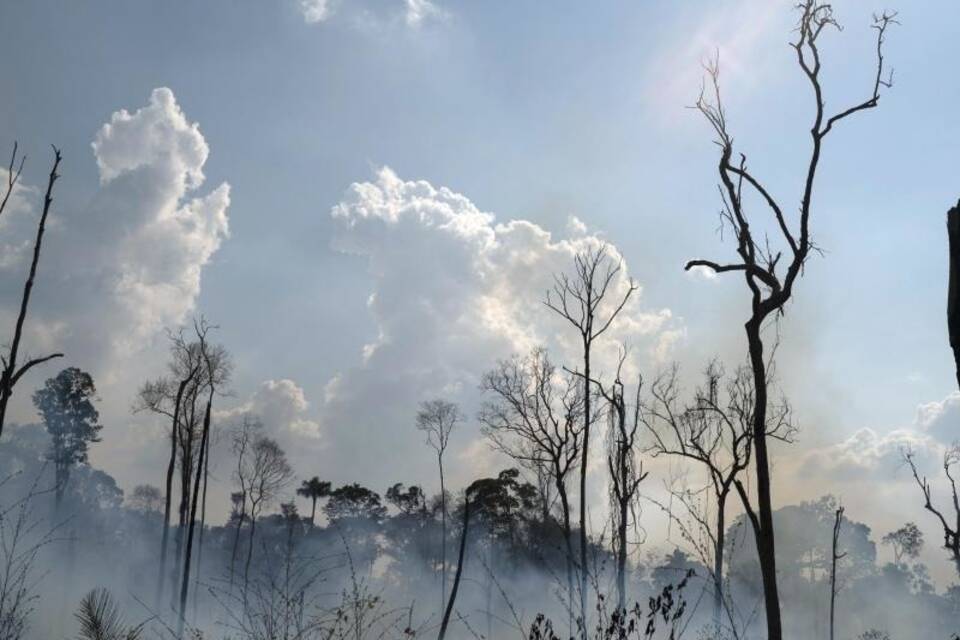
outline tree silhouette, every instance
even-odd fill
[[[718,167],[721,182],[720,191],[724,207],[721,216],[722,224],[732,229],[738,260],[729,264],[700,259],[688,261],[685,269],[702,268],[717,273],[739,273],[744,279],[751,297],[751,314],[744,326],[746,334],[754,387],[753,446],[756,477],[756,503],[741,493],[743,505],[752,525],[759,554],[763,583],[768,640],[782,640],[782,629],[772,514],[772,493],[767,434],[768,384],[768,356],[765,352],[763,329],[767,319],[781,315],[808,258],[817,248],[811,237],[810,222],[813,192],[823,144],[835,125],[852,115],[878,106],[882,88],[891,86],[891,80],[884,78],[883,44],[887,30],[895,21],[895,13],[875,16],[877,62],[871,94],[863,101],[827,117],[820,77],[822,67],[818,41],[825,30],[839,27],[831,5],[817,0],[804,0],[797,5],[800,13],[796,39],[792,44],[800,67],[815,95],[815,113],[810,131],[812,147],[803,179],[803,191],[800,199],[798,228],[793,228],[780,203],[747,166],[746,156],[742,153],[734,160],[734,143],[720,95],[718,62],[707,65],[711,96],[703,89],[696,106],[713,129],[721,152]],[[758,197],[769,211],[783,246],[777,250],[769,239],[757,237],[757,221],[751,218],[745,201],[752,196]],[[779,269],[785,256],[786,269]]]
[[[900,567],[903,558],[917,558],[924,544],[924,537],[922,532],[914,522],[908,522],[898,529],[884,535],[881,541],[883,544],[891,546],[894,552],[895,564]]]
[[[48,379],[42,388],[33,393],[33,401],[51,438],[51,442],[48,459],[53,462],[55,470],[55,496],[57,507],[61,505],[72,467],[87,462],[89,444],[101,441],[98,435],[103,426],[99,422],[99,413],[92,402],[96,395],[96,390],[92,377],[78,368],[71,367],[61,371],[56,377]]]
[[[586,633],[587,619],[588,556],[586,484],[588,467],[590,426],[595,416],[591,413],[592,351],[593,343],[608,330],[638,287],[632,279],[627,280],[625,291],[617,291],[618,277],[622,270],[622,262],[613,260],[606,245],[602,244],[581,250],[574,258],[574,275],[555,274],[553,288],[547,292],[544,304],[574,327],[580,339],[583,370],[577,372],[583,380],[583,422],[580,466],[579,509],[580,529],[579,533],[580,551],[580,603],[581,629]]]
[[[197,519],[197,510],[201,492],[201,484],[207,476],[208,472],[209,449],[213,401],[219,385],[228,382],[231,366],[226,350],[222,346],[210,344],[207,339],[208,333],[212,327],[202,320],[193,323],[199,348],[206,394],[206,402],[200,438],[199,454],[193,486],[188,525],[186,547],[184,556],[179,608],[179,629],[178,636],[182,636],[183,628],[185,622],[193,546]],[[203,495],[206,496],[206,487],[204,482]]]
[[[631,524],[637,526],[637,500],[639,487],[648,474],[636,458],[639,446],[637,435],[641,422],[641,393],[643,385],[642,376],[638,376],[633,406],[629,406],[626,396],[626,387],[622,378],[622,369],[628,352],[624,346],[613,383],[608,387],[598,380],[594,383],[607,404],[607,412],[609,419],[607,455],[607,467],[610,480],[609,489],[613,530],[613,543],[616,559],[617,609],[623,611],[627,609],[626,583],[628,544],[628,534]]]
[[[925,476],[921,477],[917,468],[912,451],[906,450],[902,452],[903,459],[911,469],[912,475],[924,498],[924,508],[936,517],[943,530],[944,546],[955,566],[958,576],[960,576],[960,491],[956,475],[960,470],[960,442],[955,442],[943,453],[942,468],[947,479],[951,497],[949,501],[954,514],[945,513],[932,499],[932,492],[930,483]]]
[[[515,357],[498,363],[497,367],[483,375],[480,388],[493,398],[484,402],[479,414],[482,430],[497,449],[505,453],[522,465],[539,473],[543,470],[554,483],[561,510],[560,527],[564,540],[569,622],[571,630],[574,598],[573,575],[576,562],[572,546],[571,506],[568,491],[569,480],[579,460],[581,445],[583,401],[583,388],[576,375],[568,374],[558,381],[558,373],[545,349],[535,348],[525,358]]]
[[[49,360],[62,357],[63,353],[55,353],[41,357],[29,358],[22,365],[18,362],[20,346],[32,291],[38,268],[39,260],[48,217],[52,203],[52,196],[54,184],[59,177],[58,170],[62,157],[59,149],[53,146],[54,160],[49,174],[41,213],[33,246],[32,259],[28,275],[24,285],[13,335],[6,354],[0,357],[3,368],[0,374],[0,437],[3,432],[7,407],[15,386],[22,376],[33,367]],[[1,216],[12,193],[16,187],[23,169],[25,157],[21,157],[17,166],[17,145],[15,142],[7,173],[7,187],[0,202],[0,214]]]
[[[311,500],[312,506],[311,505],[310,525],[314,527],[317,501],[330,495],[331,487],[331,483],[327,481],[321,481],[316,475],[310,479],[303,481],[301,486],[297,489],[296,493],[305,498]]]
[[[441,567],[442,601],[446,601],[446,582],[447,578],[446,559],[446,529],[447,517],[446,494],[443,461],[443,457],[449,442],[450,435],[457,422],[461,421],[461,415],[458,407],[453,403],[439,399],[422,402],[416,417],[416,428],[426,434],[427,443],[436,452],[439,469],[441,493]]]
[[[250,519],[251,524],[247,554],[244,570],[244,591],[246,591],[249,581],[249,572],[252,561],[257,521],[264,508],[276,500],[282,490],[289,484],[293,474],[285,453],[275,440],[259,434],[252,442],[249,455],[241,474],[246,480]]]

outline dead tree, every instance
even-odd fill
[[[436,453],[439,467],[441,496],[441,569],[442,601],[446,601],[446,581],[447,577],[446,560],[446,529],[447,513],[443,458],[452,430],[461,417],[459,409],[455,404],[439,399],[422,402],[416,418],[416,428],[426,434],[427,443]]]
[[[830,603],[829,618],[830,640],[834,640],[835,634],[835,604],[838,591],[837,584],[837,567],[838,561],[845,557],[847,553],[839,553],[838,547],[844,511],[844,507],[839,506],[835,512],[832,537],[831,558],[830,587]]]
[[[247,480],[250,522],[249,542],[244,570],[244,594],[246,594],[249,583],[249,572],[252,560],[255,540],[257,520],[264,508],[274,501],[293,478],[293,472],[284,452],[274,439],[260,435],[252,442],[247,465],[243,472]]]
[[[908,449],[902,452],[903,458],[910,468],[914,479],[921,491],[924,498],[924,508],[935,516],[942,527],[944,538],[944,547],[948,552],[960,577],[960,493],[955,475],[960,469],[960,442],[954,442],[943,454],[942,467],[947,478],[950,491],[950,503],[954,514],[945,513],[941,508],[934,504],[931,494],[931,486],[927,478],[919,474],[914,458],[914,453]]]
[[[613,544],[616,555],[617,609],[625,613],[627,607],[626,588],[626,567],[628,552],[628,535],[631,524],[637,527],[637,493],[640,485],[649,473],[644,472],[642,462],[637,462],[637,433],[641,424],[641,406],[642,376],[638,376],[633,407],[629,406],[626,397],[626,388],[621,375],[627,352],[625,347],[621,353],[616,375],[612,384],[608,388],[599,380],[594,381],[597,389],[607,404],[607,412],[610,424],[608,432],[607,465],[610,481],[609,489],[613,524]]]
[[[211,345],[207,339],[207,334],[212,327],[201,319],[194,326],[198,340],[202,371],[206,394],[206,403],[201,434],[198,460],[195,471],[187,532],[186,548],[183,562],[182,581],[180,589],[178,638],[182,636],[186,615],[186,605],[188,597],[191,563],[201,485],[206,473],[208,463],[212,404],[220,384],[226,383],[229,377],[230,365],[225,349],[217,345]],[[202,490],[205,496],[205,484]]]
[[[559,523],[564,540],[569,622],[572,630],[574,592],[573,579],[576,562],[573,551],[571,513],[568,483],[579,460],[581,445],[583,400],[582,386],[576,376],[569,374],[561,376],[543,348],[534,348],[527,357],[515,357],[498,363],[497,367],[483,375],[481,389],[495,398],[484,403],[479,414],[483,432],[497,449],[508,455],[522,465],[548,477],[556,489],[561,511]]]
[[[458,557],[458,562],[450,597],[446,603],[438,635],[438,640],[444,640],[455,603],[462,576],[465,560],[465,552],[469,527],[469,522],[471,506],[471,497],[477,485],[477,481],[468,487],[465,493],[464,503],[463,520]]]
[[[948,301],[947,310],[949,339],[954,358],[958,386],[960,386],[960,200],[957,205],[948,211],[947,220],[949,247],[949,270]]]
[[[689,531],[685,534],[696,547],[701,559],[710,570],[713,585],[714,625],[719,628],[724,611],[733,633],[737,633],[737,623],[730,605],[724,596],[727,513],[730,496],[742,490],[746,493],[742,478],[751,463],[754,395],[751,371],[745,367],[738,368],[733,375],[727,375],[720,363],[714,360],[705,368],[702,385],[696,389],[691,400],[683,401],[678,379],[678,369],[675,365],[654,381],[643,412],[644,424],[653,441],[648,450],[653,457],[670,456],[688,460],[702,466],[707,473],[709,494],[715,509],[713,516],[691,504],[691,494],[673,492],[696,522],[697,532]],[[767,436],[789,442],[794,430],[790,421],[790,407],[784,399],[768,410]],[[705,541],[701,545],[697,537],[702,537]]]
[[[18,359],[29,303],[37,272],[43,239],[52,202],[52,195],[54,184],[59,177],[58,170],[62,157],[59,149],[53,146],[54,160],[49,174],[41,213],[34,242],[30,268],[22,293],[13,335],[6,354],[0,356],[3,368],[0,374],[0,437],[2,435],[7,407],[15,386],[24,374],[35,366],[55,358],[63,357],[63,353],[55,353],[45,356],[27,359],[23,364],[19,364]],[[0,202],[0,215],[2,215],[12,193],[16,187],[23,169],[25,157],[21,157],[17,164],[17,146],[15,142],[7,172],[7,188]]]
[[[836,125],[850,116],[878,105],[882,88],[891,86],[892,76],[884,77],[883,45],[887,30],[895,21],[895,13],[875,16],[877,62],[870,95],[864,101],[827,116],[820,78],[821,66],[819,39],[825,30],[839,26],[831,6],[818,0],[803,0],[798,6],[800,13],[796,39],[792,44],[800,67],[809,82],[815,98],[815,112],[810,131],[812,146],[804,175],[797,222],[789,220],[782,205],[748,167],[745,154],[734,159],[733,138],[720,97],[718,63],[707,65],[711,96],[703,90],[695,106],[712,126],[721,152],[718,167],[723,204],[722,223],[732,229],[738,260],[728,263],[699,259],[688,261],[685,269],[702,268],[717,273],[740,273],[751,295],[751,314],[744,325],[755,389],[753,440],[756,477],[756,502],[744,499],[744,506],[754,530],[761,570],[766,613],[768,640],[782,640],[782,630],[779,595],[777,584],[769,456],[766,430],[768,363],[764,348],[763,328],[766,320],[781,315],[808,258],[817,248],[811,237],[810,222],[814,184],[824,142]],[[746,199],[757,197],[769,211],[772,219],[770,226],[780,238],[780,249],[767,237],[756,236],[760,222],[748,214]]]
[[[572,276],[565,274],[555,275],[553,288],[547,292],[544,304],[574,327],[580,337],[583,370],[576,372],[582,377],[583,391],[583,420],[579,490],[580,602],[581,628],[586,634],[587,622],[588,550],[586,488],[590,427],[594,417],[591,411],[591,360],[593,343],[608,330],[638,287],[632,279],[627,280],[625,292],[616,290],[623,262],[613,260],[605,244],[581,250],[574,258],[574,272]]]
[[[170,443],[171,447],[165,482],[166,493],[157,590],[158,603],[163,590],[164,575],[166,571],[174,472],[179,465],[180,481],[179,520],[176,535],[176,548],[172,570],[175,604],[184,532],[187,522],[191,480],[194,467],[195,449],[202,436],[202,411],[196,411],[203,398],[203,390],[212,382],[216,387],[225,384],[230,374],[230,365],[225,350],[218,346],[206,345],[206,335],[212,327],[201,319],[194,323],[195,340],[190,338],[184,329],[169,333],[170,345],[169,374],[146,383],[139,390],[133,406],[134,412],[147,411],[171,419]],[[207,346],[209,353],[203,353]]]
[[[242,527],[246,519],[252,469],[249,465],[247,457],[253,444],[262,430],[262,424],[259,419],[248,415],[244,415],[240,424],[236,427],[233,437],[232,446],[236,461],[234,480],[239,486],[239,491],[233,494],[235,501],[234,509],[236,517],[236,527],[232,547],[230,569],[230,583],[231,593],[233,587],[238,546]]]

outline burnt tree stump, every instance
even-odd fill
[[[947,223],[949,243],[949,275],[947,315],[949,338],[954,358],[958,387],[960,389],[960,298],[960,256],[960,200],[957,205],[949,210],[947,214]]]

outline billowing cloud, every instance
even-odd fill
[[[848,438],[836,444],[811,450],[804,454],[801,469],[803,476],[826,477],[839,482],[850,482],[865,481],[873,483],[908,478],[901,471],[904,465],[902,453],[909,450],[915,454],[918,465],[923,469],[934,469],[939,448],[930,437],[913,429],[896,430],[882,435],[869,428],[862,428]]]
[[[159,88],[152,92],[146,105],[133,112],[118,110],[96,134],[92,147],[100,175],[100,187],[86,206],[76,207],[57,185],[28,324],[28,348],[33,352],[64,350],[70,363],[93,371],[101,383],[119,377],[131,356],[148,348],[164,327],[180,324],[194,311],[201,285],[201,273],[228,233],[229,186],[225,183],[204,194],[197,193],[204,183],[203,168],[210,150],[196,123],[188,121],[170,89]],[[25,188],[22,195],[33,201],[28,214],[19,200],[5,223],[3,243],[15,247],[27,242],[31,248],[40,196],[37,187]],[[17,300],[28,265],[28,252],[5,252],[0,269],[0,289],[7,300]],[[11,326],[14,304],[8,304],[0,316],[4,326]]]
[[[374,284],[367,303],[377,331],[359,353],[357,366],[343,371],[327,385],[320,420],[325,436],[330,435],[334,449],[364,451],[369,457],[363,468],[398,474],[413,469],[405,455],[426,456],[412,423],[418,402],[438,395],[460,402],[470,417],[477,401],[479,376],[499,359],[543,343],[552,350],[557,360],[577,366],[578,340],[572,328],[545,307],[542,301],[554,274],[568,270],[577,251],[602,242],[597,236],[582,233],[572,238],[558,238],[534,223],[520,219],[499,223],[492,214],[479,209],[465,195],[421,181],[404,181],[388,168],[382,168],[372,182],[356,183],[331,213],[338,227],[332,244],[336,250],[363,258]],[[596,346],[598,370],[610,368],[621,340],[631,343],[638,358],[649,359],[678,335],[682,327],[668,310],[643,310],[640,290],[631,299],[617,324]],[[612,286],[611,299],[622,295],[629,285],[629,271],[625,263]],[[466,451],[478,430],[469,417],[456,444]],[[609,247],[615,259],[619,258],[615,247]]]
[[[218,419],[225,422],[231,421],[245,414],[260,418],[269,432],[282,438],[292,435],[316,439],[319,435],[318,424],[309,418],[309,404],[302,388],[291,379],[265,380],[246,402],[230,410],[218,413]]]
[[[839,481],[892,481],[909,480],[909,474],[899,473],[904,465],[902,452],[913,451],[919,472],[933,476],[939,475],[944,448],[957,439],[957,426],[960,422],[960,393],[953,392],[941,401],[932,401],[918,406],[915,419],[910,427],[894,430],[882,435],[869,428],[863,428],[839,443],[809,450],[802,456],[799,468],[802,473],[825,474]]]
[[[960,439],[960,393],[954,391],[943,400],[923,404],[918,407],[915,423],[920,430],[944,444],[949,444],[954,441]]]

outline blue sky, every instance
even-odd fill
[[[585,234],[569,224],[572,216],[615,245],[643,289],[635,311],[646,327],[636,332],[638,367],[649,373],[675,358],[693,373],[716,353],[732,363],[742,356],[745,292],[738,278],[704,279],[681,272],[686,258],[731,256],[717,234],[716,151],[706,124],[693,110],[704,57],[719,51],[727,106],[737,146],[786,205],[796,211],[813,101],[791,51],[792,3],[742,0],[580,3],[330,0],[325,20],[310,23],[299,0],[107,3],[38,1],[0,8],[1,145],[17,139],[30,156],[25,180],[34,187],[43,183],[48,142],[62,147],[66,158],[54,213],[81,235],[62,234],[60,247],[77,240],[62,268],[78,270],[72,284],[41,281],[37,314],[50,330],[38,338],[72,351],[101,381],[107,440],[93,457],[127,486],[161,467],[160,427],[128,415],[135,384],[163,367],[161,326],[201,311],[221,326],[219,335],[238,361],[234,389],[223,411],[257,409],[274,417],[277,431],[295,431],[301,471],[335,480],[432,482],[430,459],[413,430],[411,408],[421,394],[445,392],[469,407],[476,403],[475,376],[524,340],[494,335],[499,324],[466,327],[438,321],[437,332],[463,331],[453,336],[410,334],[405,313],[426,313],[391,300],[448,301],[447,284],[428,282],[437,271],[468,280],[479,254],[494,274],[499,260],[460,235],[447,253],[424,228],[379,222],[350,227],[369,195],[350,190],[351,183],[369,183],[397,198],[424,198],[459,215],[477,213],[440,193],[444,186],[501,223],[522,219],[554,235],[522,240],[526,251],[563,254],[563,241]],[[843,123],[827,142],[811,222],[825,257],[812,259],[784,323],[779,371],[802,427],[801,440],[782,465],[781,502],[833,491],[853,503],[849,511],[882,530],[908,517],[924,523],[918,502],[892,464],[900,432],[941,442],[957,436],[954,379],[945,330],[946,246],[944,214],[960,195],[956,158],[959,143],[956,27],[960,6],[944,0],[897,5],[902,24],[889,33],[887,57],[896,81],[876,109]],[[195,122],[208,149],[202,187],[173,194],[183,202],[229,183],[229,234],[203,250],[153,256],[161,282],[176,256],[191,255],[198,279],[159,309],[140,299],[138,308],[158,322],[145,322],[110,289],[107,327],[126,335],[141,321],[135,344],[109,347],[69,329],[76,290],[106,291],[103,280],[84,282],[85,242],[123,240],[124,214],[146,206],[136,190],[102,182],[92,142],[116,111],[147,108],[157,87],[168,87],[181,113],[185,140]],[[874,66],[870,1],[835,2],[845,32],[828,34],[824,51],[828,111],[866,98]],[[541,290],[521,269],[498,290],[481,278],[458,312],[502,295]],[[358,472],[358,448],[385,433],[388,457]],[[334,409],[335,381],[384,394]],[[471,422],[456,442],[460,456],[478,461],[479,433]],[[565,346],[550,320],[527,314],[537,337]],[[371,369],[362,353],[390,341],[389,369]],[[869,490],[912,502],[895,508],[856,498]],[[121,263],[99,264],[94,280],[130,267],[128,254]],[[17,419],[32,420],[27,394],[20,395]],[[410,361],[417,349],[451,362]],[[486,355],[462,345],[473,340],[489,346]],[[3,307],[10,308],[13,286],[5,283]],[[415,282],[389,276],[408,269]],[[495,239],[528,237],[514,230]],[[399,389],[397,379],[422,381]],[[344,202],[344,217],[330,216]]]

